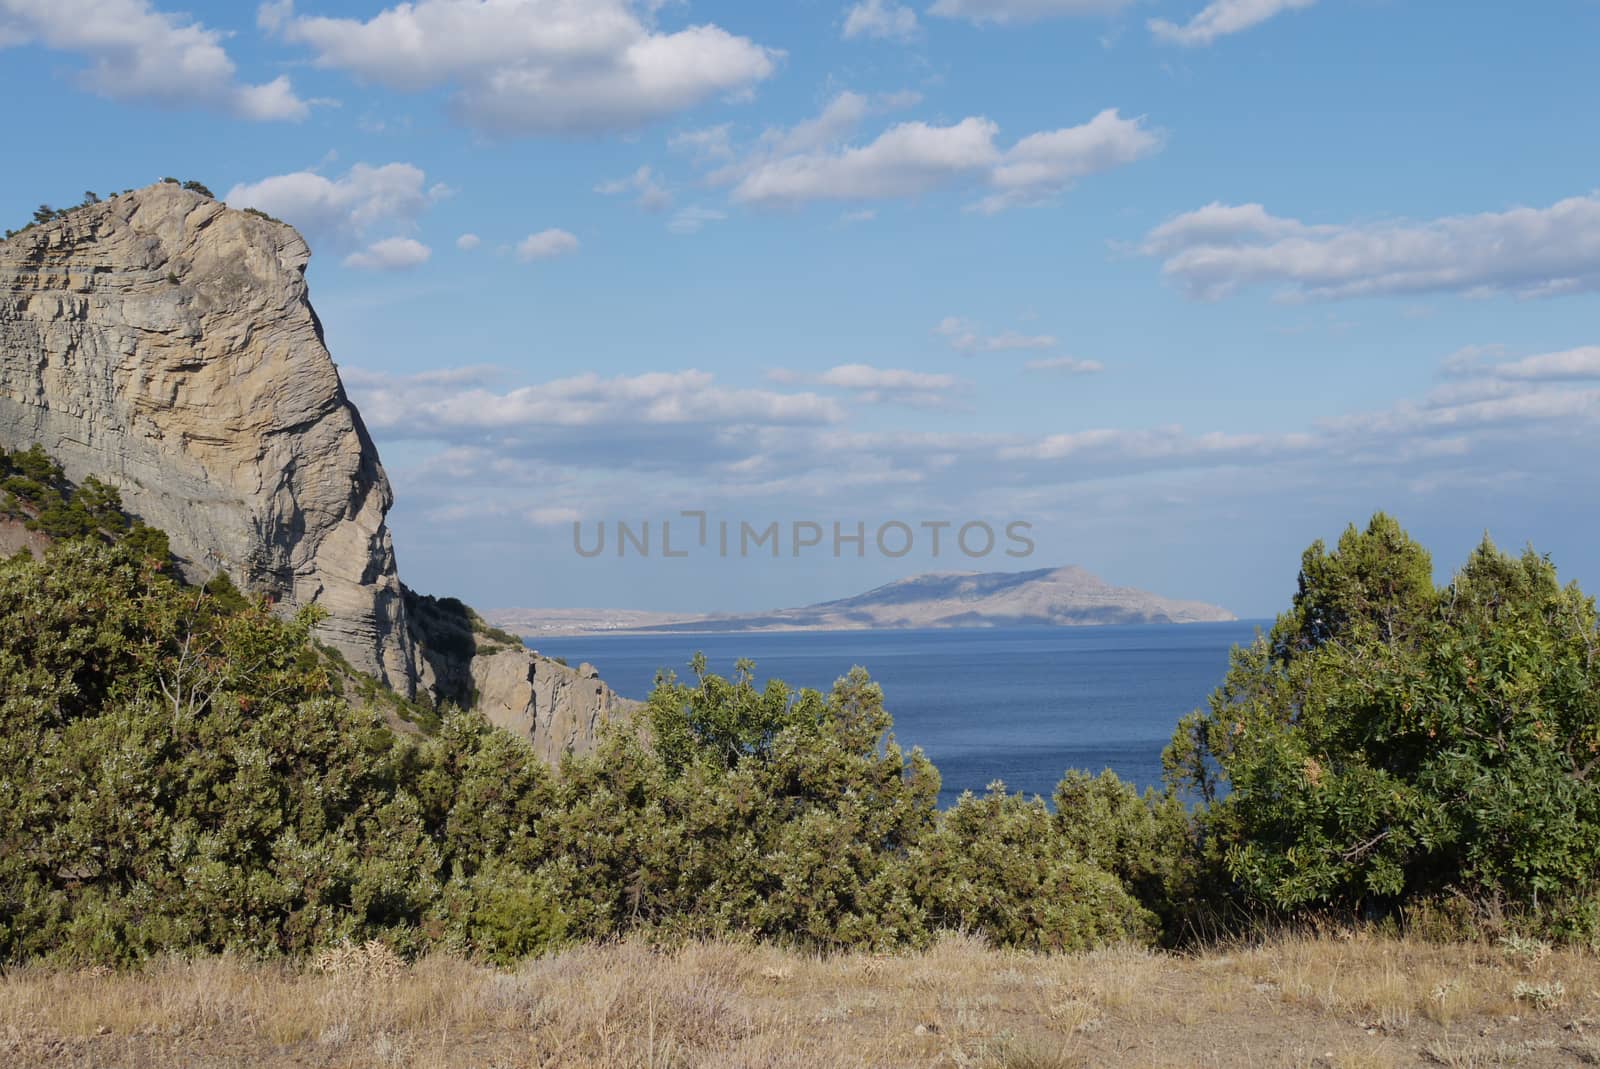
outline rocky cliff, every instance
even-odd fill
[[[409,618],[385,516],[393,497],[378,454],[332,363],[303,278],[310,250],[293,228],[166,182],[79,208],[0,243],[0,440],[14,447],[40,443],[78,480],[92,473],[120,487],[129,512],[167,531],[180,566],[193,579],[226,569],[241,586],[270,593],[288,607],[317,603],[329,613],[319,636],[357,668],[411,698],[423,691],[480,705],[498,722],[519,729],[550,757],[565,745],[585,746],[594,722],[617,701],[603,683],[513,648],[476,657],[472,643],[432,649],[437,637]],[[542,690],[526,680],[572,676]]]

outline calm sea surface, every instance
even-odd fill
[[[1160,782],[1160,755],[1179,717],[1200,705],[1225,674],[1230,647],[1250,642],[1261,620],[1232,623],[1035,629],[616,635],[539,638],[529,644],[548,656],[593,663],[609,683],[627,697],[646,697],[658,669],[670,668],[689,678],[687,663],[697,649],[706,653],[712,671],[730,675],[737,657],[754,659],[758,681],[777,676],[793,686],[824,689],[855,665],[863,665],[882,686],[902,746],[921,745],[940,770],[943,781],[942,805],[952,803],[962,790],[982,791],[992,780],[1003,780],[1009,789],[1049,796],[1066,769],[1111,770],[1142,787]]]

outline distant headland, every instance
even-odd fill
[[[495,624],[528,636],[595,633],[734,632],[986,627],[1054,627],[1129,624],[1220,622],[1237,619],[1229,610],[1200,602],[1177,600],[1133,588],[1113,586],[1078,566],[1015,572],[946,572],[915,575],[847,598],[806,606],[749,614],[678,614],[629,610],[505,608],[484,613]]]

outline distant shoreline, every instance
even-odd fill
[[[548,609],[504,608],[483,614],[495,625],[527,635],[560,635],[602,633],[763,633],[797,631],[841,631],[942,629],[1043,628],[1236,621],[1237,617],[1225,608],[1207,603],[1169,598],[1134,588],[1114,586],[1077,566],[1008,573],[947,572],[916,575],[849,597],[809,605],[741,613],[679,613],[613,609]]]
[[[872,624],[852,627],[813,625],[744,627],[687,626],[621,627],[553,627],[528,632],[504,623],[527,642],[542,638],[576,638],[597,636],[646,637],[681,635],[733,636],[758,634],[825,633],[901,633],[930,632],[947,633],[967,631],[983,632],[1005,630],[1022,632],[1176,626],[1186,627],[1225,626],[1248,622],[1270,627],[1271,618],[1238,617],[1230,620],[1186,621],[1134,621],[1103,623],[1050,624],[1017,624],[1004,622],[987,624],[893,626]],[[495,623],[494,614],[489,612],[485,617]]]

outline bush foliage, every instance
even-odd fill
[[[559,941],[645,931],[664,939],[716,934],[830,947],[924,945],[940,928],[966,928],[1008,945],[1069,949],[1155,936],[1156,918],[1122,882],[1062,833],[1066,815],[1000,791],[937,812],[938,774],[922,754],[896,745],[880,689],[857,669],[826,695],[755,683],[746,665],[729,681],[697,667],[693,681],[661,680],[644,716],[611,727],[595,752],[548,769],[526,744],[469,713],[450,714],[436,737],[401,737],[339,697],[327,661],[310,642],[314,612],[285,619],[223,584],[187,588],[123,546],[78,539],[55,546],[43,561],[15,557],[0,572],[0,742],[0,960],[126,961],[174,949],[298,955],[346,939],[378,938],[406,952],[438,944],[506,962]],[[1129,835],[1151,840],[1132,809]]]
[[[897,744],[881,690],[858,668],[823,693],[757,681],[748,661],[724,679],[695,658],[689,679],[662,676],[641,714],[608,726],[594,751],[547,768],[525,743],[473,714],[447,711],[428,737],[396,735],[371,708],[349,703],[339,665],[312,642],[316,610],[286,617],[220,578],[188,587],[132,537],[104,538],[122,512],[114,490],[93,480],[68,488],[50,458],[32,451],[3,456],[8,490],[34,520],[58,507],[84,519],[44,556],[0,563],[0,961],[127,962],[167,951],[300,955],[343,942],[377,939],[406,954],[441,946],[502,964],[566,941],[643,932],[661,941],[710,936],[769,940],[815,948],[924,946],[942,929],[968,930],[1002,945],[1049,951],[1184,938],[1223,915],[1332,909],[1426,913],[1448,896],[1521,905],[1568,935],[1596,932],[1600,862],[1600,709],[1595,605],[1534,552],[1511,558],[1484,541],[1448,585],[1435,587],[1429,557],[1387,516],[1306,552],[1291,609],[1233,661],[1208,707],[1183,719],[1165,756],[1169,787],[1141,795],[1111,774],[1067,773],[1049,804],[993,788],[938,811],[939,773],[921,752]],[[458,625],[463,643],[497,639],[460,603],[431,599],[417,606]]]
[[[90,538],[124,542],[140,554],[164,562],[169,558],[167,534],[126,516],[119,491],[91,475],[78,485],[68,481],[60,465],[37,444],[28,449],[10,452],[0,447],[0,517],[20,518],[28,529],[38,531],[56,540]]]
[[[1174,784],[1209,800],[1199,819],[1199,835],[1240,896],[1279,910],[1325,907],[1387,912],[1449,893],[1535,910],[1543,903],[1593,916],[1600,857],[1600,643],[1594,603],[1574,586],[1562,586],[1550,561],[1531,550],[1510,557],[1485,539],[1447,585],[1435,587],[1429,555],[1381,513],[1364,530],[1348,529],[1331,552],[1320,541],[1306,552],[1292,608],[1249,648],[1235,650],[1230,671],[1208,707],[1183,720],[1164,758]]]

